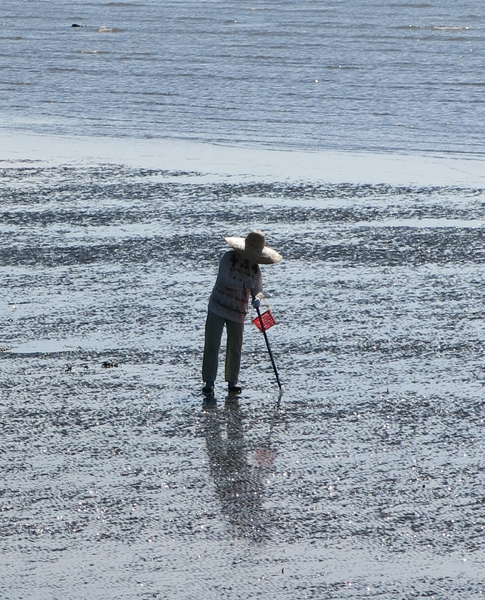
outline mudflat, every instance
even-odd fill
[[[3,185],[0,213],[0,332],[0,463],[2,469],[0,583],[3,598],[72,598],[349,598],[432,595],[456,599],[478,597],[483,588],[483,390],[484,196],[480,170],[462,157],[427,157],[449,175],[441,181],[426,170],[418,181],[399,171],[397,157],[386,156],[362,179],[351,169],[352,155],[342,155],[339,170],[319,171],[312,154],[299,174],[281,172],[281,163],[250,159],[251,152],[211,147],[226,163],[200,150],[172,155],[133,143],[131,159],[91,143],[85,152],[63,140],[43,158],[34,136],[29,150],[14,147],[0,165]],[[266,232],[268,244],[284,254],[283,263],[262,268],[265,293],[277,323],[268,333],[285,393],[280,397],[261,334],[247,321],[241,379],[245,390],[237,400],[226,396],[222,380],[216,383],[215,402],[207,404],[201,394],[200,372],[206,307],[226,235],[245,235],[256,226]],[[455,182],[444,162],[460,163]]]

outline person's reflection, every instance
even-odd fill
[[[255,540],[263,540],[267,535],[268,520],[263,507],[263,498],[266,479],[273,463],[274,455],[266,446],[255,451],[253,461],[248,457],[249,449],[243,434],[243,422],[237,399],[229,397],[226,402],[224,410],[219,410],[215,407],[206,406],[204,425],[209,463],[216,490],[221,503],[223,516],[232,525],[235,535],[249,537]]]

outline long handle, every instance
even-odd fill
[[[267,348],[271,361],[278,385],[281,391],[282,388],[275,362],[272,353],[269,342],[260,312],[259,307],[256,307],[257,315],[258,313],[259,320],[266,344]],[[254,300],[255,296],[254,295],[253,290],[251,290],[252,299]]]
[[[259,308],[260,307],[256,307],[256,309],[259,319],[261,330],[263,333],[267,348],[271,361],[278,385],[281,393],[282,387],[276,366],[269,343],[264,325]],[[245,261],[250,277],[251,277],[251,273],[250,268],[249,261]],[[253,289],[251,289],[251,295],[254,302],[255,296]]]

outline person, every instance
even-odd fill
[[[253,307],[259,308],[263,289],[260,264],[273,264],[281,261],[282,257],[278,252],[265,246],[265,236],[260,230],[253,230],[246,238],[238,237],[226,237],[225,240],[232,249],[225,253],[220,260],[218,275],[209,301],[205,332],[205,339],[202,372],[202,377],[204,382],[203,393],[209,396],[213,395],[218,366],[218,358],[224,324],[226,326],[227,340],[225,367],[225,377],[229,393],[239,393],[243,390],[238,384],[243,336],[244,323],[251,294]]]

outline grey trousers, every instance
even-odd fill
[[[215,382],[217,374],[219,352],[224,325],[226,325],[227,337],[227,341],[225,367],[225,381],[234,383],[238,382],[240,367],[244,323],[238,323],[219,316],[209,310],[208,312],[205,331],[205,340],[202,373],[203,382]]]

